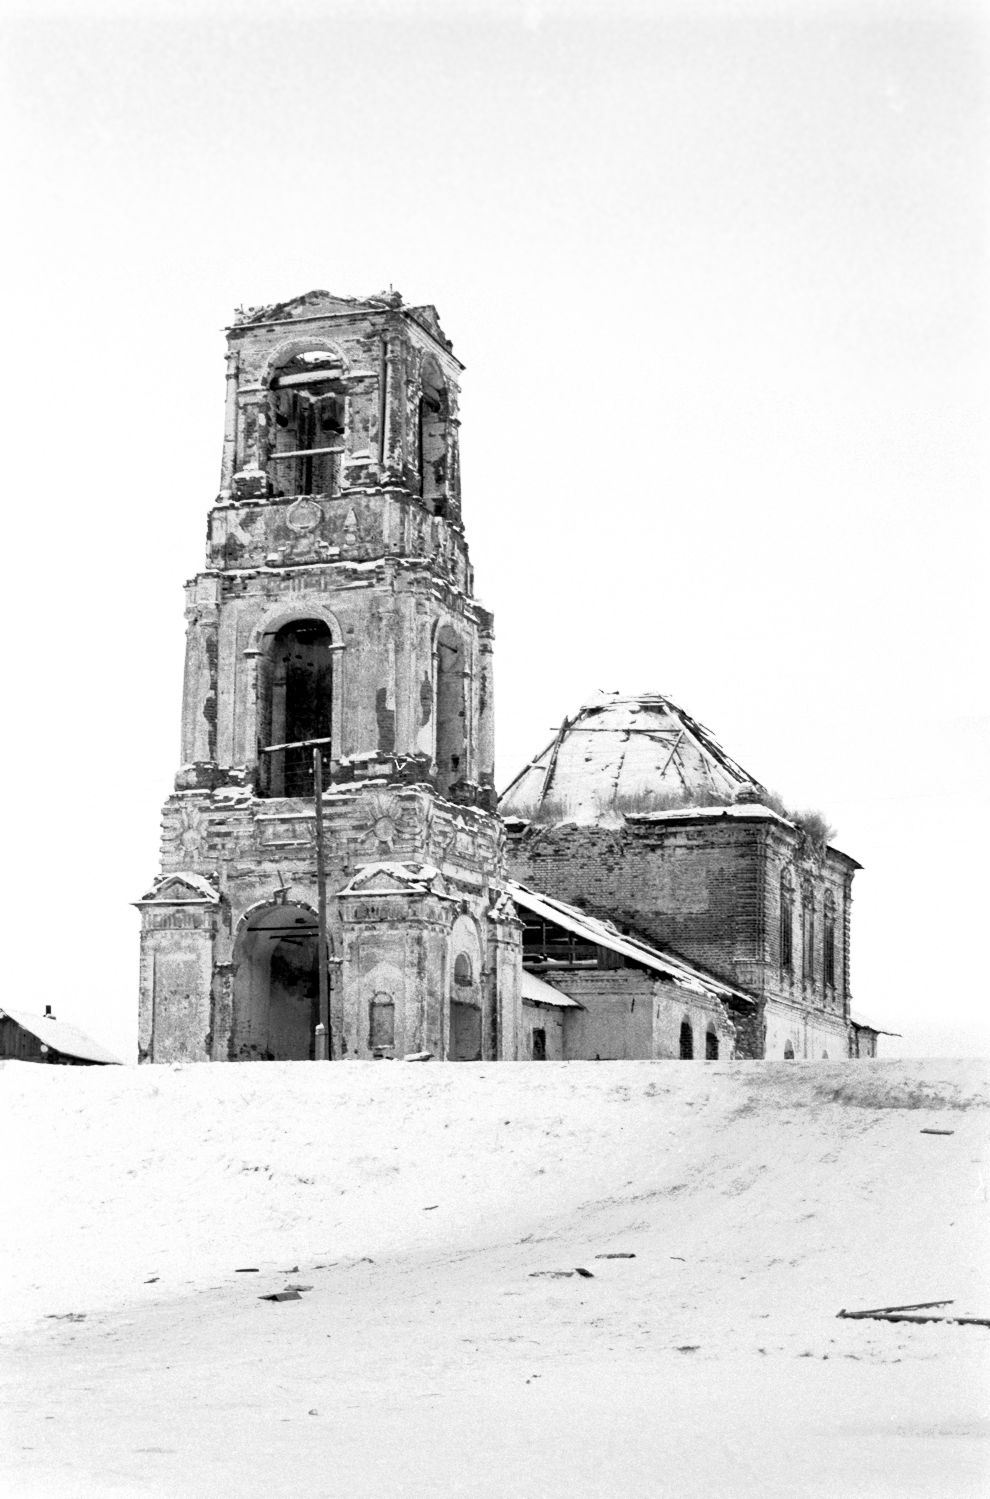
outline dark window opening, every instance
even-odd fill
[[[544,1028],[534,1028],[531,1033],[531,1049],[532,1059],[538,1061],[544,1061],[547,1059],[546,1048],[546,1033]]]
[[[296,621],[282,627],[273,637],[269,648],[259,660],[259,729],[261,741],[260,791],[265,796],[312,796],[314,791],[313,750],[319,747],[326,781],[331,755],[333,660],[331,632],[322,621]]]
[[[795,1051],[792,1043],[788,1040],[785,1045],[783,1054],[785,1060],[795,1060]]]
[[[466,953],[458,953],[455,959],[454,968],[454,984],[463,987],[470,987],[473,982],[473,977],[470,959]]]
[[[706,1060],[718,1060],[719,1054],[719,1047],[717,1035],[713,1029],[709,1028],[706,1032],[706,1038],[705,1042],[706,1052]]]
[[[808,895],[804,897],[803,908],[802,965],[803,978],[809,982],[813,981],[814,971],[815,916],[812,896]]]
[[[835,988],[835,921],[834,900],[830,893],[826,896],[823,927],[823,972],[825,986]]]
[[[686,1018],[681,1024],[679,1041],[680,1059],[685,1060],[693,1059],[694,1051],[692,1026]]]

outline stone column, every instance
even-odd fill
[[[210,1061],[228,1061],[230,1056],[230,1045],[233,1017],[233,976],[234,964],[230,962],[217,962],[214,967],[213,979],[210,1042]]]
[[[504,914],[491,920],[489,941],[490,965],[493,980],[496,1021],[496,1030],[493,1040],[494,1055],[499,1060],[517,1060],[520,1054],[521,1018],[522,925],[517,917]]]
[[[250,772],[257,769],[258,749],[258,730],[259,660],[264,652],[257,648],[247,648],[242,654],[244,665],[242,675],[242,694],[238,718],[240,730],[235,750],[240,752],[237,762],[245,765]],[[335,672],[339,657],[335,657],[334,664]]]
[[[489,637],[481,637],[478,648],[477,710],[476,779],[482,786],[494,786],[494,712],[493,689],[493,640]]]
[[[220,489],[220,499],[228,499],[232,491],[234,474],[237,466],[237,427],[238,423],[237,400],[237,384],[239,376],[239,358],[236,351],[231,350],[226,357],[226,395],[224,432]]]
[[[181,761],[183,765],[213,763],[216,759],[217,639],[219,612],[217,599],[218,587],[216,578],[200,576],[188,587],[186,609],[187,628],[183,696]]]

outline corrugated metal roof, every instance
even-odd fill
[[[728,998],[750,1005],[756,1004],[752,996],[636,938],[622,934],[610,923],[594,917],[554,898],[532,890],[516,881],[508,880],[506,884],[516,904],[582,937],[589,943],[614,951],[643,966],[662,974],[684,988],[722,1000]]]
[[[50,1016],[41,1016],[4,1007],[0,1009],[0,1015],[9,1018],[43,1044],[62,1055],[96,1063],[122,1065],[121,1060],[104,1047],[77,1028]]]
[[[632,697],[612,693],[582,707],[572,719],[565,719],[553,741],[517,777],[500,799],[501,815],[534,818],[551,822],[620,824],[624,812],[649,812],[682,799],[701,805],[709,799],[728,803],[744,786],[759,789],[759,783],[725,753],[710,731],[661,694],[647,693]]]
[[[522,1001],[557,1008],[585,1008],[580,1003],[537,976],[523,968],[521,984]]]

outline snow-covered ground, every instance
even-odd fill
[[[838,1310],[953,1299],[952,1312],[988,1316],[988,1074],[980,1062],[903,1061],[818,1064],[293,1064],[65,1070],[7,1062],[0,1069],[4,1138],[4,1495],[45,1499],[146,1496],[323,1499],[459,1496],[523,1499],[762,1496],[956,1496],[986,1494],[990,1328],[836,1319]],[[259,1299],[291,1285],[310,1288],[282,1303]]]

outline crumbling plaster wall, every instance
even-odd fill
[[[736,1028],[718,1001],[696,993],[672,982],[660,980],[654,985],[654,1057],[658,1059],[680,1059],[681,1026],[685,1021],[691,1026],[693,1060],[706,1060],[706,1037],[710,1030],[717,1038],[718,1060],[729,1060],[739,1053]]]
[[[680,1026],[685,1019],[691,1024],[694,1041],[694,1058],[705,1058],[705,1032],[710,1024],[718,1036],[720,1057],[727,1058],[734,1054],[735,1029],[717,1000],[638,968],[554,970],[553,985],[582,1005],[582,1009],[564,1011],[565,1054],[566,1059],[677,1059],[680,1055]]]
[[[767,819],[709,818],[686,827],[680,822],[632,822],[622,829],[570,825],[509,830],[508,855],[511,876],[638,932],[763,1000],[773,998],[843,1017],[849,1013],[848,956],[853,861],[837,851],[810,845],[797,831]],[[793,918],[793,958],[790,970],[782,969],[780,953],[780,874],[789,868],[796,893]],[[810,892],[816,913],[814,976],[803,977],[801,901],[804,888]],[[836,918],[835,986],[824,985],[823,918],[825,892],[831,892]]]
[[[189,903],[161,905],[143,904],[139,996],[138,1052],[140,1061],[169,1062],[203,1062],[213,1058],[213,1009],[212,1000],[214,945],[221,913],[214,904]]]
[[[782,1059],[785,1055],[785,1049],[789,1042],[795,1059],[820,1060],[826,1057],[830,1060],[845,1058],[849,1053],[848,1026],[841,1018],[809,1010],[805,1005],[771,1000],[765,1005],[763,1018],[765,1029],[764,1057],[768,1059]]]
[[[206,782],[252,779],[257,770],[263,658],[273,634],[283,625],[299,619],[318,619],[330,629],[334,657],[333,758],[373,755],[419,756],[431,763],[436,752],[436,633],[440,623],[461,641],[463,656],[464,781],[491,788],[493,777],[492,696],[492,624],[487,612],[450,592],[438,599],[435,580],[422,571],[382,562],[369,569],[332,568],[292,575],[255,573],[194,581],[190,593],[183,729],[183,764],[204,769]]]
[[[451,987],[452,936],[457,919],[470,917],[477,937],[473,958],[485,1056],[516,1052],[518,1023],[519,924],[513,914],[494,916],[492,885],[504,865],[503,829],[497,817],[470,807],[454,807],[423,786],[401,787],[380,784],[337,789],[325,798],[329,942],[332,967],[331,1012],[336,1053],[368,1055],[365,975],[384,962],[409,973],[408,986],[396,999],[397,1047],[440,1051],[446,1042],[444,1014]],[[143,950],[141,1043],[145,1057],[165,1049],[171,1059],[226,1059],[238,1027],[236,1014],[238,935],[250,913],[285,899],[316,913],[315,810],[305,799],[263,800],[240,788],[176,793],[165,806],[161,864],[166,875],[186,871],[216,880],[223,898],[214,912],[147,907]],[[349,905],[337,897],[358,870],[381,860],[431,864],[444,873],[446,904],[389,897],[380,912],[371,899]],[[165,1025],[156,986],[155,955],[158,950],[183,960],[182,975],[170,977],[169,1022]],[[156,1047],[151,1047],[156,1003],[159,1009]],[[186,981],[185,999],[176,987],[179,977]],[[187,960],[196,956],[195,973]]]
[[[545,1038],[545,1060],[557,1061],[566,1059],[565,1038],[565,1017],[576,1013],[525,999],[522,1005],[521,1033],[519,1055],[520,1060],[532,1060],[534,1055],[533,1031],[543,1030]]]
[[[395,1056],[426,1050],[437,1056],[444,1055],[446,1019],[445,996],[449,987],[451,915],[450,901],[432,896],[369,896],[345,897],[340,902],[343,916],[342,1043],[336,1054],[363,1057],[371,1055],[370,1006],[376,996],[389,995],[395,1007]]]
[[[635,969],[554,971],[554,984],[584,1008],[565,1012],[565,1058],[570,1059],[650,1059],[653,1055],[653,981],[647,973]]]

